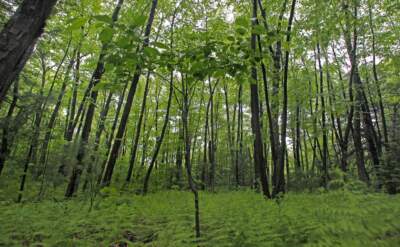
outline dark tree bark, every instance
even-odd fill
[[[206,185],[209,178],[208,170],[208,160],[207,156],[208,152],[208,148],[209,124],[209,114],[211,105],[211,101],[212,99],[210,94],[210,96],[206,107],[205,118],[204,134],[203,153],[203,158],[201,176],[202,185],[201,183],[201,189],[204,190]]]
[[[322,154],[322,158],[323,180],[323,184],[325,188],[327,188],[328,182],[328,142],[327,131],[326,120],[326,116],[325,111],[326,113],[325,104],[324,89],[323,74],[323,70],[321,62],[321,51],[319,43],[317,43],[317,58],[319,69],[320,89],[319,94],[320,92],[321,104],[321,113],[322,131],[323,135]]]
[[[269,93],[269,88],[267,76],[267,70],[265,65],[262,59],[261,60],[261,68],[263,83],[264,94],[266,103],[267,116],[268,120],[268,128],[271,146],[271,151],[272,161],[275,171],[278,165],[278,160],[279,146],[280,146],[278,137],[279,135],[279,130],[277,127],[277,123],[273,115],[271,108],[271,101]],[[258,41],[258,47],[261,58],[262,56],[263,52],[260,35],[257,35]],[[261,12],[265,14],[265,10],[263,10],[260,1],[259,3],[261,10]],[[269,170],[267,167],[267,173]],[[269,49],[272,50],[272,48]]]
[[[97,153],[99,148],[102,134],[104,132],[105,126],[105,121],[109,111],[111,102],[112,101],[113,93],[109,91],[106,101],[102,110],[100,113],[99,121],[97,129],[95,134],[95,138],[93,151],[90,158],[90,162],[86,171],[86,175],[84,183],[82,189],[82,191],[86,191],[87,186],[92,178],[97,174],[92,174],[94,169],[96,165],[97,167],[98,160],[95,156],[100,154]]]
[[[136,158],[137,151],[140,135],[143,119],[144,114],[146,107],[146,102],[148,94],[149,88],[150,74],[150,70],[147,74],[145,86],[142,103],[139,118],[136,127],[135,135],[134,137],[130,155],[129,166],[127,176],[125,180],[126,184],[130,183],[135,162]]]
[[[243,116],[242,99],[242,95],[243,87],[240,83],[238,91],[238,104],[237,129],[236,145],[235,160],[235,173],[236,187],[238,187],[241,185],[240,174],[240,170],[242,166],[243,135]]]
[[[150,69],[147,73],[144,93],[142,101],[141,109],[135,133],[132,144],[128,170],[127,175],[124,186],[128,185],[130,183],[137,154],[137,149],[138,147],[141,130],[144,114],[145,116],[147,98],[149,90],[149,85],[151,72]],[[156,96],[155,119],[155,130],[158,131],[158,117],[159,99],[160,89],[157,93],[157,86],[156,88]],[[143,136],[143,142],[146,143],[143,148],[142,163],[143,165],[145,158],[145,151],[147,147],[147,142],[145,142],[145,136]],[[158,29],[157,36],[156,34],[155,42],[157,42],[159,35],[163,22],[163,20],[161,20],[159,25],[157,29]]]
[[[260,122],[259,98],[258,91],[257,69],[255,65],[253,65],[251,73],[252,77],[252,81],[250,86],[251,92],[251,125],[254,138],[254,162],[255,168],[258,172],[262,188],[263,194],[265,197],[270,198],[271,196],[270,194],[268,180],[266,172],[266,162],[264,157],[262,136]],[[252,26],[258,25],[257,14],[257,1],[253,0],[252,21]],[[254,54],[256,53],[256,35],[252,33],[251,42],[251,47]]]
[[[190,190],[191,190],[194,196],[195,216],[195,226],[196,238],[199,238],[201,236],[200,229],[200,220],[199,201],[199,197],[197,187],[194,180],[192,175],[191,158],[191,137],[189,132],[189,128],[188,124],[189,120],[189,94],[190,94],[186,79],[182,74],[182,86],[183,100],[182,104],[183,104],[182,118],[183,132],[185,147],[185,163],[188,180]]]
[[[215,158],[216,147],[215,142],[216,137],[215,136],[215,122],[214,117],[215,119],[214,94],[216,89],[219,81],[215,82],[214,88],[212,85],[210,77],[208,80],[209,82],[209,91],[210,97],[209,101],[210,121],[210,139],[208,145],[208,157],[210,166],[209,173],[209,177],[208,184],[211,191],[214,191],[215,187],[216,161]]]
[[[32,161],[35,162],[35,154],[37,149],[38,141],[40,133],[40,126],[42,118],[41,110],[37,110],[34,120],[34,124],[33,128],[34,130],[31,138],[32,138],[31,142],[28,149],[28,153],[25,160],[23,174],[22,174],[17,202],[21,202],[25,186],[28,169],[31,164]],[[43,89],[44,83],[43,85],[42,83],[42,91]]]
[[[351,63],[351,71],[350,86],[355,88],[355,98],[353,102],[354,106],[353,136],[354,144],[357,160],[357,167],[359,179],[365,183],[369,184],[369,176],[367,172],[365,167],[365,163],[364,152],[362,144],[361,128],[362,108],[363,100],[362,83],[359,74],[357,60],[357,27],[354,27],[353,38],[351,38],[350,30],[350,23],[348,6],[344,5],[344,9],[346,12],[346,23],[347,27],[344,31],[346,44]],[[357,19],[357,7],[354,7],[354,18]]]
[[[40,57],[42,69],[41,84],[39,95],[39,99],[35,107],[35,116],[33,122],[33,131],[30,142],[27,155],[25,159],[23,173],[21,177],[19,192],[17,202],[21,202],[23,195],[23,193],[25,186],[28,169],[31,163],[36,164],[36,157],[37,149],[39,141],[40,133],[40,128],[42,120],[43,115],[42,111],[46,103],[44,99],[44,89],[46,82],[46,78],[47,68],[44,56],[41,55]]]
[[[234,136],[232,133],[233,130],[232,130],[230,114],[230,108],[228,96],[228,87],[226,82],[224,85],[224,92],[225,106],[226,116],[227,126],[228,142],[229,148],[228,146],[230,156],[229,159],[230,162],[233,166],[233,170],[235,170],[234,161],[235,161],[234,144]],[[235,121],[233,115],[233,122]]]
[[[176,184],[180,187],[178,188],[182,188],[183,184],[182,180],[183,170],[183,148],[184,148],[182,144],[184,143],[183,128],[181,121],[179,121],[178,124],[178,130],[179,128],[178,135],[176,155],[176,175],[175,173],[176,180]]]
[[[342,171],[346,172],[348,168],[347,155],[348,157],[348,146],[350,134],[352,128],[352,124],[354,112],[354,104],[351,104],[347,112],[347,123],[343,133],[343,136],[339,139],[341,154],[340,166],[342,170]],[[353,88],[352,84],[353,78],[352,73],[354,73],[355,72],[351,71],[350,80],[349,79],[348,100],[353,103]],[[340,81],[343,81],[342,75],[339,62],[337,58],[337,56],[334,48],[332,45],[332,51],[337,65],[339,77]],[[342,94],[343,100],[347,100],[347,96],[343,83],[341,83],[342,89]],[[340,118],[338,118],[337,123],[338,121],[338,126],[340,126]]]
[[[125,85],[121,95],[119,97],[115,114],[112,126],[107,138],[106,145],[106,152],[104,156],[105,157],[101,165],[100,171],[98,175],[97,182],[98,185],[100,185],[107,161],[108,156],[111,149],[111,146],[114,138],[114,134],[117,126],[120,113],[120,112],[122,108],[125,97],[126,90],[129,83],[125,83]]]
[[[64,137],[65,140],[69,142],[72,141],[74,130],[74,125],[76,106],[78,94],[78,87],[80,83],[80,63],[81,61],[80,56],[80,52],[78,51],[76,55],[76,59],[74,71],[74,81],[73,90],[69,106],[69,120],[66,129]]]
[[[117,160],[118,154],[121,144],[122,137],[123,137],[130,112],[132,106],[133,100],[142,70],[140,63],[136,67],[133,79],[132,78],[131,86],[129,90],[126,102],[119,126],[114,143],[111,150],[109,159],[107,163],[105,173],[102,182],[103,186],[107,186],[110,184],[115,164]],[[153,22],[157,5],[159,0],[153,0],[150,12],[149,17],[144,35],[145,38],[143,42],[142,49],[149,46],[149,35],[150,35]]]
[[[4,27],[0,34],[0,105],[3,100],[11,84],[15,80],[29,58],[39,37],[43,33],[46,21],[50,15],[53,8],[57,2],[57,0],[24,0],[21,4],[16,12]]]
[[[275,196],[280,193],[285,191],[285,183],[283,173],[284,165],[285,161],[286,145],[287,119],[288,109],[287,111],[288,105],[288,99],[287,88],[289,64],[289,48],[285,52],[285,59],[283,79],[283,105],[281,118],[282,122],[280,141],[280,147],[279,164],[277,180],[276,186],[274,188],[273,195]],[[290,14],[288,24],[286,38],[286,42],[290,45],[291,37],[291,33],[292,25],[294,17],[295,10],[296,0],[293,0],[291,6]]]
[[[86,151],[92,126],[96,105],[98,95],[98,91],[92,90],[90,96],[90,100],[83,127],[77,157],[77,162],[76,166],[74,166],[65,194],[66,197],[70,197],[74,195],[78,188],[79,182],[80,177],[82,173],[84,164],[84,159],[86,155],[87,149]],[[104,65],[105,65],[104,59],[109,44],[103,44],[95,70],[92,75],[89,85],[93,85],[94,88],[100,81],[105,71]],[[112,22],[111,27],[113,27],[115,22],[118,20],[118,16],[122,6],[124,0],[118,0],[117,4],[114,10],[112,17]]]
[[[144,181],[143,190],[143,194],[146,194],[148,190],[148,185],[150,178],[151,173],[154,166],[156,162],[157,158],[159,152],[168,126],[169,120],[170,110],[172,102],[172,97],[174,90],[173,86],[174,78],[174,72],[173,68],[171,68],[170,73],[169,88],[169,92],[166,113],[163,125],[160,136],[156,139],[156,144],[146,175]],[[171,33],[170,38],[170,47],[169,47],[172,53],[174,46],[174,30],[176,17],[178,9],[179,8],[175,8],[172,18],[170,32]],[[156,116],[156,120],[157,122],[157,118]]]
[[[376,63],[376,45],[375,34],[372,15],[373,16],[372,10],[372,6],[369,6],[369,24],[372,37],[372,55],[373,61],[372,59],[373,70],[373,74],[377,92],[378,96],[380,113],[381,113],[381,120],[383,128],[384,140],[385,144],[387,144],[389,140],[388,136],[388,132],[387,128],[385,111],[383,103],[382,97],[377,70]]]
[[[300,107],[300,103],[298,100],[297,103],[295,115],[295,124],[296,126],[295,131],[294,154],[296,168],[296,172],[297,171],[301,170],[301,154],[300,148],[301,150],[301,133],[300,126],[301,121],[300,116],[301,112]]]
[[[152,158],[149,165],[144,181],[143,192],[143,194],[146,194],[148,190],[148,185],[151,173],[155,163],[163,141],[167,128],[169,121],[169,117],[172,98],[173,90],[173,71],[171,71],[170,76],[170,80],[169,93],[167,107],[163,125],[160,136],[158,138],[157,136],[156,144],[155,148],[153,152]]]
[[[10,127],[12,116],[17,105],[18,98],[18,78],[15,80],[17,80],[14,84],[13,95],[12,101],[7,112],[6,118],[4,119],[4,123],[2,127],[2,136],[0,148],[0,174],[1,176],[6,161],[10,151],[11,138],[14,133],[10,133]]]
[[[63,82],[61,86],[59,94],[56,103],[47,125],[45,135],[42,146],[40,152],[39,160],[39,164],[43,166],[43,171],[42,169],[41,173],[44,179],[44,177],[46,172],[47,164],[47,154],[48,146],[50,142],[52,130],[53,130],[58,114],[66,89],[68,80],[69,80],[69,74],[73,66],[74,62],[74,55],[73,57],[70,61],[66,71],[65,74]]]

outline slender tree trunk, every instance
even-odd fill
[[[183,172],[182,168],[184,167],[182,166],[183,160],[183,153],[182,155],[184,139],[183,132],[183,127],[181,121],[179,121],[178,124],[179,131],[178,132],[178,139],[176,155],[176,182],[180,189],[181,188],[182,188],[183,183],[182,182],[182,178]]]
[[[98,175],[97,182],[98,185],[100,185],[103,175],[107,161],[108,156],[110,151],[111,151],[111,146],[114,138],[114,134],[116,129],[120,113],[120,112],[122,108],[125,97],[126,90],[129,83],[125,83],[125,85],[121,95],[119,97],[112,126],[107,139],[106,144],[106,152],[104,156],[105,158],[102,163],[101,166],[100,171]]]
[[[287,84],[288,80],[289,60],[289,48],[285,52],[285,59],[283,79],[283,102],[281,119],[282,123],[280,141],[280,152],[278,173],[276,186],[274,188],[273,195],[275,196],[285,190],[284,171],[283,172],[285,160],[286,146],[287,119],[288,109],[288,93],[287,95],[288,88]],[[291,37],[291,32],[295,11],[296,0],[292,0],[291,8],[290,13],[287,30],[286,38],[286,42],[290,45]]]
[[[48,147],[50,142],[52,130],[53,130],[58,114],[60,108],[62,103],[63,97],[64,97],[69,78],[69,74],[73,66],[74,62],[74,55],[73,57],[70,61],[66,71],[65,74],[63,82],[61,86],[59,94],[57,99],[56,104],[50,117],[46,130],[45,135],[41,149],[40,154],[39,160],[39,164],[43,166],[43,170],[40,172],[44,178],[46,171],[47,166],[47,162],[46,158],[47,158]]]
[[[98,91],[92,90],[90,96],[90,100],[85,119],[82,131],[81,138],[79,145],[78,153],[76,158],[78,163],[74,166],[65,194],[66,197],[72,197],[77,190],[79,185],[79,180],[83,170],[84,164],[84,159],[86,155],[88,143],[95,111],[97,98],[98,96]],[[97,64],[95,70],[92,75],[89,85],[93,85],[94,88],[100,81],[105,71],[104,64],[105,66],[104,58],[109,44],[103,44]],[[113,13],[112,18],[111,29],[117,20],[120,11],[124,0],[118,0],[118,1]]]
[[[76,59],[74,73],[74,82],[72,95],[70,104],[69,108],[69,119],[68,123],[67,130],[65,133],[64,139],[69,142],[73,140],[72,139],[74,131],[74,123],[76,106],[78,94],[78,87],[80,83],[80,52],[78,51],[76,55]]]
[[[143,119],[144,114],[146,107],[146,102],[148,94],[149,88],[150,74],[150,70],[147,74],[145,86],[142,103],[139,118],[137,124],[133,143],[130,156],[128,172],[125,181],[126,184],[129,184],[131,179],[134,166],[136,157],[137,151],[140,135]]]
[[[161,147],[165,134],[169,121],[170,108],[171,106],[173,90],[173,71],[171,71],[170,76],[170,80],[169,93],[167,106],[166,113],[161,133],[159,137],[157,138],[156,143],[155,149],[154,149],[151,161],[144,180],[143,193],[144,194],[146,194],[148,190],[148,185],[151,173],[155,163],[157,159],[157,156]]]
[[[228,146],[230,156],[229,160],[232,165],[234,165],[234,160],[235,162],[234,156],[235,158],[234,147],[234,137],[232,133],[231,121],[230,116],[230,111],[228,95],[228,87],[226,82],[224,85],[224,94],[225,104],[226,116],[228,136],[228,142],[229,148]],[[235,167],[233,167],[233,170],[235,170]]]
[[[30,144],[28,149],[28,153],[25,160],[24,165],[24,170],[21,179],[19,192],[17,202],[21,202],[25,186],[28,169],[31,163],[36,164],[36,155],[40,134],[40,128],[42,120],[43,114],[42,112],[46,103],[45,99],[43,99],[44,93],[44,89],[46,82],[47,67],[46,66],[44,58],[41,53],[41,64],[42,68],[41,85],[39,95],[39,99],[35,108],[36,113],[33,122],[33,132],[31,138]]]
[[[358,81],[358,68],[355,68],[356,64],[354,62],[353,74],[353,78],[356,94],[355,99],[354,114],[353,133],[354,147],[356,152],[357,162],[357,167],[359,179],[369,184],[369,177],[366,170],[365,166],[364,153],[362,142],[361,131],[361,115],[362,113],[361,106],[363,98],[362,97],[361,85]]]
[[[358,159],[357,159],[359,178],[363,181],[369,183],[369,178],[365,168],[364,158],[361,159],[361,155],[364,155],[362,146],[356,144],[356,143],[361,144],[361,118],[363,119],[365,130],[365,137],[367,140],[368,146],[378,178],[378,185],[380,188],[380,183],[379,158],[379,154],[377,150],[377,139],[369,109],[368,103],[363,90],[363,85],[358,71],[357,50],[357,41],[358,37],[356,24],[354,25],[353,38],[353,44],[352,44],[349,30],[347,28],[345,31],[346,38],[345,38],[347,49],[349,54],[352,67],[352,76],[356,92],[355,105],[354,107],[355,115],[354,131],[353,136],[355,138],[355,147]],[[353,17],[357,21],[358,9],[357,3],[355,3]],[[346,24],[349,28],[350,26],[349,14],[347,10],[348,6],[344,6],[347,16]]]
[[[347,124],[340,142],[341,156],[341,161],[340,163],[342,171],[346,172],[348,167],[347,157],[348,155],[348,146],[350,134],[350,132],[352,128],[352,122],[354,113],[353,94],[353,88],[352,84],[353,78],[352,74],[354,73],[352,69],[351,72],[349,83],[348,94],[349,95],[348,99],[351,103],[350,108],[347,112]],[[343,81],[339,61],[338,61],[334,47],[332,45],[332,50],[338,69],[339,78],[341,82]],[[342,87],[342,92],[343,100],[347,100],[347,97],[346,92],[344,88],[343,83],[341,83]]]
[[[211,104],[212,96],[210,95],[206,108],[205,117],[204,137],[203,150],[203,161],[202,166],[201,179],[202,183],[201,185],[201,189],[205,189],[206,184],[210,184],[208,182],[209,177],[208,170],[208,161],[207,157],[208,151],[208,145],[209,121],[209,115]]]
[[[41,186],[39,192],[39,197],[43,196],[44,190],[45,180],[47,169],[47,161],[48,147],[51,139],[51,135],[58,115],[67,86],[69,78],[69,74],[74,64],[74,60],[75,52],[71,59],[67,68],[61,88],[58,96],[57,101],[49,120],[46,130],[44,139],[42,145],[39,158],[39,164],[44,168],[37,174],[42,176],[41,182]]]
[[[18,97],[18,76],[16,79],[17,81],[14,83],[13,94],[12,102],[10,104],[2,129],[2,136],[0,148],[0,174],[1,176],[6,161],[10,151],[11,138],[14,133],[10,133],[10,125],[12,122],[12,116],[17,105]]]
[[[115,164],[117,160],[118,154],[121,144],[121,140],[124,135],[125,130],[128,119],[132,105],[138,82],[141,75],[142,68],[141,65],[137,65],[135,71],[128,94],[127,99],[121,119],[114,143],[111,150],[109,159],[107,163],[105,173],[102,182],[103,186],[107,186],[110,184]],[[142,49],[148,47],[149,43],[149,35],[150,35],[153,22],[158,2],[158,0],[153,0],[144,36],[145,38],[143,42]]]
[[[322,126],[323,138],[322,157],[323,179],[323,184],[325,188],[327,188],[328,182],[328,156],[327,158],[328,152],[328,141],[327,132],[325,108],[324,86],[323,79],[323,70],[321,62],[321,55],[320,46],[318,42],[317,45],[317,58],[319,69],[320,88],[321,108],[321,116]]]
[[[106,101],[102,110],[100,114],[98,126],[96,131],[94,144],[93,153],[92,153],[90,158],[90,162],[86,171],[86,175],[84,183],[82,189],[82,191],[86,191],[87,185],[89,184],[90,180],[97,176],[95,175],[97,174],[93,174],[93,170],[97,164],[99,159],[94,156],[99,155],[98,152],[97,154],[99,148],[102,134],[105,128],[105,121],[109,111],[111,102],[112,101],[113,93],[109,91]]]
[[[381,120],[383,128],[384,140],[385,144],[387,144],[389,140],[388,139],[388,133],[387,128],[385,111],[383,103],[382,97],[377,70],[376,63],[376,45],[375,34],[372,16],[373,15],[372,10],[372,6],[369,6],[369,24],[372,37],[372,56],[373,74],[377,92],[378,96],[380,113],[381,115]]]
[[[301,141],[300,122],[301,122],[300,117],[300,103],[298,100],[297,103],[295,117],[295,122],[296,127],[295,134],[295,142],[294,151],[295,157],[296,171],[300,171],[301,169],[301,158],[300,151]]]
[[[21,202],[25,186],[28,169],[32,162],[35,163],[35,154],[37,150],[37,148],[40,132],[40,127],[42,119],[42,115],[41,108],[43,103],[41,98],[39,103],[38,106],[33,123],[34,123],[33,129],[34,129],[32,136],[31,142],[29,146],[28,153],[25,160],[24,165],[24,169],[21,178],[20,186],[17,201],[18,203]],[[43,90],[45,82],[45,69],[44,69],[42,81],[42,85],[40,91],[40,96],[43,97]]]
[[[213,190],[214,192],[215,182],[216,165],[215,158],[215,132],[214,111],[214,91],[217,86],[218,82],[216,82],[216,84],[213,89],[211,84],[211,80],[209,77],[209,83],[210,103],[210,138],[208,147],[209,151],[208,153],[209,157],[210,168],[209,179],[209,186],[212,192]]]
[[[200,220],[199,201],[199,197],[197,188],[194,180],[192,175],[191,158],[191,146],[190,148],[191,142],[191,137],[189,132],[189,128],[188,124],[189,120],[189,90],[187,85],[187,81],[182,75],[182,84],[183,100],[182,105],[183,103],[182,119],[183,131],[185,147],[185,163],[188,180],[190,190],[191,190],[194,196],[195,216],[195,226],[196,238],[199,238],[201,236],[200,229]]]
[[[243,117],[242,96],[243,88],[242,84],[239,85],[238,94],[238,113],[237,122],[238,120],[237,127],[237,140],[236,147],[235,168],[235,173],[236,187],[238,187],[241,185],[240,174],[240,170],[242,166],[242,160],[243,154],[242,156],[243,146]]]
[[[266,164],[263,151],[263,145],[261,129],[260,124],[260,119],[259,100],[258,89],[257,68],[253,65],[251,74],[252,76],[252,81],[250,86],[251,92],[251,122],[252,130],[254,138],[254,164],[259,173],[262,190],[265,197],[269,198],[271,197],[269,189],[268,179],[266,173]],[[253,0],[252,17],[252,25],[254,26],[258,25],[257,14],[257,0]],[[251,40],[251,47],[254,54],[256,53],[256,35],[252,33]]]

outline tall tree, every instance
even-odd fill
[[[250,86],[251,92],[251,123],[254,139],[254,162],[255,168],[258,172],[262,188],[263,194],[265,197],[270,198],[271,196],[270,194],[268,180],[266,172],[266,163],[263,150],[263,143],[261,131],[260,120],[259,100],[258,89],[257,68],[254,64],[251,70],[252,81]],[[257,24],[258,26],[257,13],[257,0],[253,0],[252,17],[252,24],[254,28]],[[257,40],[256,34],[253,33],[251,36],[251,47],[254,55],[256,58],[256,44]]]
[[[0,105],[3,100],[10,86],[15,80],[29,58],[39,37],[43,33],[46,21],[50,15],[53,8],[57,2],[57,0],[24,0],[21,4],[18,9],[2,30],[0,34],[0,74],[2,75],[0,79]]]
[[[87,150],[87,146],[89,139],[90,134],[95,111],[98,94],[98,90],[92,90],[90,96],[90,100],[83,127],[81,136],[80,145],[78,150],[77,159],[77,163],[74,167],[71,174],[67,189],[64,196],[69,197],[73,196],[77,189],[78,188],[80,176],[82,172],[82,168],[84,165],[84,160]],[[101,49],[96,68],[93,73],[89,84],[95,87],[100,81],[105,71],[105,63],[104,59],[107,51],[108,45],[107,43],[104,43]],[[112,15],[112,19],[111,28],[113,27],[118,18],[124,0],[118,0],[116,6]]]
[[[102,182],[102,184],[106,186],[110,184],[113,172],[118,155],[118,151],[119,151],[125,131],[128,119],[131,109],[133,102],[133,100],[139,80],[141,75],[142,69],[142,65],[138,64],[135,69],[135,71],[128,94],[125,106],[122,115],[121,119],[115,139],[106,167],[104,176]],[[143,50],[149,46],[149,38],[151,31],[158,2],[158,0],[153,0],[152,3],[144,35],[144,39],[141,50]]]

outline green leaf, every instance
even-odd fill
[[[217,69],[214,73],[214,77],[219,78],[224,78],[226,74],[226,73],[225,71],[221,69]]]
[[[133,24],[136,26],[142,26],[146,23],[147,17],[148,16],[142,15],[138,15],[140,16],[136,16],[133,20]]]
[[[227,35],[227,40],[231,41],[232,42],[236,41],[235,40],[235,37],[231,35],[229,35],[228,37]]]
[[[235,21],[236,25],[238,25],[244,27],[248,27],[250,24],[249,19],[245,17],[238,17]]]
[[[112,22],[112,18],[106,15],[95,15],[97,16],[93,16],[93,18],[101,22],[112,24],[113,20]]]
[[[99,38],[102,43],[107,43],[111,41],[114,34],[114,30],[113,29],[109,27],[105,27],[101,33],[100,32]]]
[[[168,49],[170,48],[166,45],[162,43],[158,42],[154,42],[153,45],[156,47],[163,49]]]
[[[151,58],[155,58],[159,53],[158,50],[152,47],[147,47],[145,48],[144,49],[144,54],[151,59]]]
[[[238,27],[237,29],[236,27],[236,32],[241,35],[245,35],[247,31],[247,29],[243,27]]]
[[[257,26],[253,26],[252,29],[252,33],[258,35],[260,35],[264,33],[265,29],[264,27],[260,25],[255,25]]]
[[[123,49],[129,49],[127,48],[131,47],[130,41],[127,37],[121,36],[123,37],[119,37],[117,41],[115,43],[117,46]]]
[[[105,89],[107,87],[107,83],[102,82],[98,83],[94,88],[93,86],[93,91],[97,91]]]
[[[87,19],[83,17],[79,18],[75,18],[74,21],[73,19],[69,27],[68,28],[69,31],[73,31],[78,29],[82,27],[87,21]]]

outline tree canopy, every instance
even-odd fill
[[[92,208],[94,200],[111,190],[144,195],[153,192],[168,190],[189,190],[194,196],[195,237],[201,238],[199,192],[250,189],[260,193],[260,197],[277,200],[289,192],[333,190],[355,183],[369,191],[396,194],[400,189],[400,112],[400,2],[387,0],[335,0],[331,1],[261,0],[140,0],[132,1],[116,0],[44,1],[25,0],[0,2],[0,172],[0,199],[19,202],[80,196],[90,199]]]

